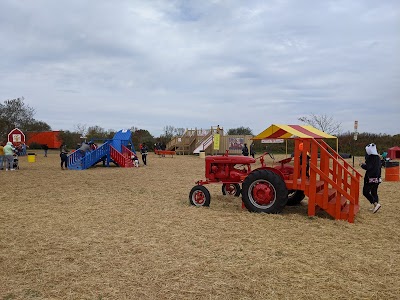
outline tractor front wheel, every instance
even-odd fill
[[[211,197],[209,192],[207,188],[201,185],[195,185],[191,190],[189,196],[189,200],[191,205],[198,206],[198,207],[203,206],[209,206],[210,204]]]
[[[256,170],[249,174],[244,181],[242,185],[242,199],[245,206],[249,211],[253,212],[276,213],[280,213],[286,204],[288,199],[288,192],[285,184],[281,177],[269,170]]]
[[[237,197],[240,196],[241,192],[241,188],[239,184],[237,183],[226,183],[222,185],[222,194],[225,195],[233,195]]]

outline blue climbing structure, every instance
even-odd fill
[[[113,139],[105,141],[104,143],[95,150],[86,152],[83,157],[81,151],[76,151],[68,155],[68,169],[75,170],[82,170],[87,169],[101,162],[105,166],[109,167],[111,162],[120,167],[133,167],[132,155],[136,155],[131,138],[131,130],[120,130],[114,135]],[[128,148],[128,144],[132,145],[131,149]]]

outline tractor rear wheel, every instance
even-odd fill
[[[242,199],[245,206],[249,211],[254,212],[277,213],[281,212],[286,204],[288,199],[288,192],[285,184],[281,177],[269,170],[256,170],[249,174],[244,181],[242,185]]]
[[[241,188],[239,184],[237,183],[224,183],[222,186],[222,194],[225,195],[233,195],[237,197],[240,196],[241,192]]]
[[[287,204],[288,206],[292,206],[300,204],[300,203],[305,197],[304,191],[300,190],[289,190],[288,193],[288,200]]]
[[[190,204],[196,206],[209,206],[210,204],[211,197],[209,192],[207,188],[201,185],[195,185],[190,192],[189,197]]]

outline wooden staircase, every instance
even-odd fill
[[[178,137],[174,137],[168,142],[166,146],[166,150],[170,151],[175,151],[179,155],[186,155],[193,154],[193,151],[200,145],[206,141],[206,139],[213,135],[214,133],[218,133],[223,134],[223,128],[213,126],[209,129],[186,129],[183,135]]]
[[[309,139],[295,139],[294,167],[294,174],[285,180],[286,185],[289,190],[302,190],[308,198],[308,216],[314,216],[317,209],[321,209],[325,211],[336,220],[346,220],[353,224],[355,216],[359,210],[359,194],[361,174],[358,172],[327,144],[323,140]],[[309,158],[309,176],[307,176],[307,163],[307,153]],[[303,143],[303,152],[299,150],[299,143]],[[300,166],[300,155],[304,163]]]
[[[183,155],[187,155],[192,154],[193,148],[194,148],[194,144],[198,137],[198,130],[196,129],[187,129],[182,136],[178,137],[174,137],[168,142],[166,146],[166,150],[176,151],[176,154]]]
[[[205,150],[212,144],[213,140],[213,134],[211,130],[209,133],[197,141],[195,145],[195,149],[193,150],[193,154],[199,154],[200,150]]]

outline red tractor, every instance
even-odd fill
[[[242,200],[245,206],[249,211],[256,212],[277,213],[281,212],[286,205],[295,205],[305,198],[304,192],[300,190],[288,190],[284,181],[290,179],[294,169],[292,165],[287,165],[293,158],[287,158],[283,160],[279,161],[279,165],[272,167],[266,167],[264,160],[264,156],[268,154],[273,160],[272,154],[266,153],[255,159],[255,158],[244,156],[229,156],[227,150],[226,154],[217,156],[209,156],[205,158],[205,174],[206,180],[199,180],[189,193],[189,200],[192,205],[199,206],[209,206],[211,198],[210,193],[204,185],[214,183],[222,183],[222,193],[237,196],[242,195]],[[261,167],[251,171],[251,164],[255,163],[258,158],[261,163]]]

